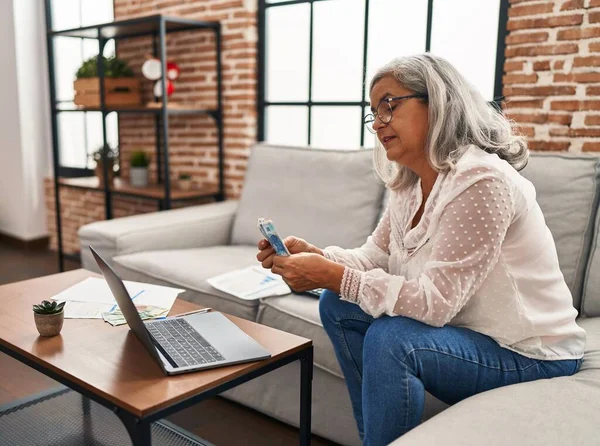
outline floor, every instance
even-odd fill
[[[173,422],[216,445],[238,445],[243,442],[245,446],[284,446],[298,444],[298,430],[236,403],[216,397],[201,403],[199,406],[185,410],[169,418]],[[39,251],[29,252],[0,243],[0,284],[8,283],[51,274],[58,272],[57,254],[49,251]],[[58,385],[58,383],[0,352],[0,405],[34,394]],[[312,442],[313,446],[335,446],[335,443],[313,436]],[[79,268],[77,262],[67,261],[65,265],[67,270]]]

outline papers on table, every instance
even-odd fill
[[[99,278],[88,278],[52,297],[53,300],[66,301],[65,310],[65,318],[103,318],[103,313],[109,313],[119,309],[105,279]],[[162,308],[168,313],[173,305],[179,293],[185,291],[181,289],[124,280],[124,284],[136,307],[144,307],[148,306]]]
[[[110,312],[114,305],[111,304],[88,302],[66,301],[64,308],[65,318],[73,318],[90,319],[102,318],[102,313],[106,312]],[[60,300],[60,299],[53,298],[53,299]]]
[[[284,295],[291,293],[291,289],[283,280],[281,276],[274,274],[269,270],[258,266],[251,266],[246,268],[233,271],[207,279],[207,281],[210,285],[219,290],[245,300],[252,300],[264,297]]]

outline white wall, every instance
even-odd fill
[[[1,0],[0,5],[0,60],[2,64],[0,71],[0,172],[0,232],[24,240],[31,240],[47,234],[43,179],[50,174],[51,147],[49,102],[45,32],[44,2],[37,0]]]

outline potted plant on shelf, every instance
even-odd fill
[[[113,180],[115,174],[114,169],[115,162],[118,158],[118,150],[111,148],[108,144],[101,146],[96,150],[89,155],[95,162],[95,175],[99,178],[99,182],[101,186],[104,184],[104,177],[103,164],[105,158],[108,164],[108,176],[109,184],[112,184]]]
[[[180,173],[178,179],[178,184],[180,189],[183,190],[190,190],[192,186],[192,182],[191,175],[183,173]]]
[[[131,185],[137,187],[144,187],[148,185],[148,168],[150,161],[150,156],[143,151],[139,150],[132,152],[130,160],[130,173]]]
[[[140,83],[138,79],[134,78],[133,70],[121,59],[114,56],[107,58],[103,57],[104,65],[104,83],[105,105],[111,107],[130,105],[139,105],[141,102]],[[74,101],[75,105],[94,108],[100,107],[101,103],[100,98],[100,85],[98,71],[97,56],[93,56],[83,62],[81,66],[77,71],[75,75],[74,88],[75,92]]]
[[[48,337],[58,335],[62,328],[64,320],[64,308],[65,302],[59,303],[55,301],[49,301],[45,300],[37,305],[33,305],[34,318],[37,330],[41,336]]]

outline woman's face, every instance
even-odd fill
[[[421,165],[428,165],[425,155],[425,147],[428,131],[428,105],[418,98],[396,100],[389,102],[392,109],[392,120],[387,124],[383,123],[378,116],[373,124],[379,140],[385,149],[387,157],[390,161],[394,161],[418,172]],[[385,76],[375,84],[370,94],[371,110],[375,111],[382,100],[392,97],[412,95],[416,93],[405,88],[391,76]]]

